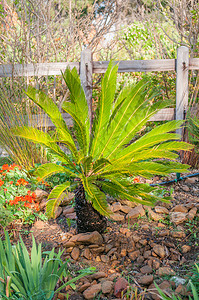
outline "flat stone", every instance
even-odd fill
[[[165,214],[169,214],[169,212],[167,208],[162,206],[157,206],[156,205],[155,210],[156,213]]]
[[[176,205],[171,211],[175,212],[179,212],[186,213],[188,212],[188,210],[185,206],[181,205]]]
[[[172,212],[170,213],[171,219],[171,221],[177,225],[182,223],[187,220],[187,214],[182,212]]]
[[[137,203],[129,201],[130,200],[122,200],[122,204],[124,204],[132,208],[136,207],[137,205]]]
[[[68,194],[64,193],[65,195],[63,199],[62,200],[61,205],[64,206],[70,204],[72,200],[73,200],[75,196],[74,193],[69,192],[67,193]]]
[[[151,269],[153,268],[148,265],[145,266],[143,266],[140,270],[142,274],[148,274],[152,273],[153,270]]]
[[[89,249],[90,248],[85,248],[82,255],[87,259],[90,260],[91,258],[91,253]]]
[[[101,261],[105,263],[108,263],[109,261],[109,256],[105,255],[101,255]]]
[[[142,205],[138,205],[138,206],[132,209],[131,210],[127,215],[126,217],[127,219],[131,219],[138,218],[139,216],[141,217],[145,215],[145,211]]]
[[[124,294],[127,289],[127,288],[129,285],[128,281],[124,278],[122,277],[118,279],[117,280],[114,287],[114,296],[118,297],[116,298],[121,298],[121,295]]]
[[[156,274],[160,276],[169,275],[175,275],[175,271],[170,267],[160,267],[156,272]]]
[[[103,238],[101,234],[98,233],[100,232],[95,231],[94,232],[82,233],[78,234],[74,236],[70,239],[70,242],[73,242],[79,244],[96,244],[101,245],[103,242]]]
[[[79,287],[77,291],[81,293],[85,291],[87,288],[91,286],[91,283],[87,282],[85,283],[81,286]]]
[[[162,246],[158,244],[153,247],[153,251],[159,256],[162,258],[163,258],[167,255],[166,254],[164,246]]]
[[[181,185],[182,190],[186,192],[189,192],[190,190],[190,189],[187,185],[183,185],[182,187]]]
[[[83,295],[85,298],[85,299],[89,300],[94,299],[101,290],[102,286],[101,288],[101,283],[97,284],[92,285],[86,289],[83,293]]]
[[[140,284],[146,285],[150,285],[153,281],[153,275],[145,275],[141,277],[140,277],[138,281]]]
[[[187,183],[194,184],[198,179],[198,177],[188,177],[190,178],[186,178],[185,183]]]
[[[119,213],[114,213],[110,215],[110,219],[114,220],[115,221],[124,221],[124,215],[123,215]]]
[[[37,195],[36,196],[35,202],[40,203],[42,200],[43,199],[48,197],[48,193],[45,191],[39,188],[38,188],[33,192]]]
[[[74,247],[71,253],[71,257],[75,260],[79,260],[78,259],[80,255],[80,251],[78,247]]]
[[[47,202],[47,198],[43,198],[40,203],[39,206],[40,210],[45,210],[48,200]]]
[[[70,213],[74,213],[74,207],[70,206],[66,206],[68,207],[64,207],[63,210],[63,215],[70,214]]]
[[[122,205],[121,204],[120,202],[117,202],[113,203],[111,207],[110,207],[112,212],[116,212],[120,210]]]
[[[100,278],[104,278],[108,276],[107,275],[105,272],[97,272],[89,276],[92,280],[96,280]]]
[[[68,242],[63,242],[63,246],[66,248],[74,247],[75,245],[75,243],[73,242],[66,241]]]
[[[65,214],[65,218],[68,219],[75,220],[77,217],[75,212],[73,213]]]
[[[164,215],[157,213],[151,210],[149,210],[148,214],[151,219],[155,221],[164,220],[165,216],[164,218]]]
[[[108,294],[112,292],[114,284],[113,281],[107,281],[109,280],[102,282],[102,293],[104,294]]]
[[[188,212],[187,217],[189,220],[193,220],[197,213],[197,207],[194,207]]]
[[[62,211],[62,206],[61,208],[60,206],[56,209],[54,218],[56,219],[57,218],[61,215]]]
[[[123,206],[122,204],[120,210],[121,211],[127,214],[131,211],[132,208],[130,206],[126,205]]]
[[[191,246],[187,245],[184,245],[180,248],[182,248],[182,253],[186,253],[190,251],[191,250]]]
[[[129,258],[134,261],[137,257],[138,259],[139,254],[140,256],[140,251],[138,250],[131,252],[128,253]]]
[[[172,237],[177,238],[185,238],[186,236],[185,232],[183,231],[171,231],[170,234]]]

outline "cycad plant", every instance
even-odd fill
[[[110,213],[106,198],[107,194],[120,199],[125,199],[147,205],[153,205],[160,198],[153,194],[155,188],[146,184],[134,183],[128,180],[130,176],[142,176],[150,179],[154,174],[165,175],[172,172],[182,172],[187,171],[187,165],[183,165],[175,160],[179,157],[174,151],[190,149],[190,145],[176,140],[180,138],[177,134],[169,132],[174,131],[182,125],[182,121],[172,121],[159,126],[137,139],[134,139],[152,115],[168,104],[153,101],[153,97],[150,93],[149,85],[142,81],[135,85],[124,87],[115,100],[117,68],[110,63],[101,84],[101,94],[92,127],[89,119],[87,102],[76,69],[65,71],[63,77],[70,92],[70,101],[65,101],[62,107],[74,120],[74,131],[72,136],[58,108],[52,100],[42,92],[31,87],[28,88],[27,95],[48,114],[57,129],[57,138],[53,138],[48,134],[31,127],[14,128],[16,135],[44,145],[54,153],[62,164],[47,163],[39,167],[34,174],[42,180],[56,173],[67,173],[71,180],[55,187],[48,196],[47,211],[48,215],[52,217],[62,198],[63,192],[70,189],[75,189],[75,195],[78,231],[81,232],[97,230],[102,233],[106,226],[106,218]],[[70,158],[57,144],[60,143],[70,150]]]

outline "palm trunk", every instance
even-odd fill
[[[98,231],[99,233],[103,233],[107,226],[107,219],[103,216],[97,211],[93,208],[92,204],[87,202],[85,196],[85,192],[83,186],[84,185],[79,185],[79,186],[75,191],[75,209],[77,217],[77,229],[78,233]]]

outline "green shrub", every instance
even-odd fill
[[[83,276],[93,273],[93,268],[83,270],[80,275],[72,279],[65,283],[55,291],[58,280],[64,276],[68,275],[67,266],[68,260],[64,264],[61,259],[62,252],[59,250],[57,255],[53,249],[49,252],[42,253],[41,248],[41,244],[37,245],[33,236],[33,243],[30,256],[26,247],[21,238],[17,245],[12,246],[7,232],[5,232],[5,241],[0,240],[0,295],[5,299],[41,300],[51,300],[55,294],[61,290],[66,286],[72,284]]]

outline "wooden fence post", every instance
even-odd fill
[[[81,52],[80,71],[80,75],[81,83],[83,87],[86,97],[88,105],[89,110],[89,114],[91,126],[92,126],[92,78],[93,68],[92,57],[92,53],[90,49],[86,49]]]
[[[189,60],[189,48],[185,46],[182,46],[177,49],[176,74],[176,112],[175,116],[176,120],[183,120],[188,106],[188,80]],[[184,130],[181,128],[176,131],[176,132],[181,135],[182,139],[183,137]]]

